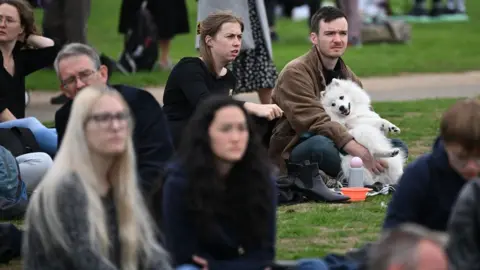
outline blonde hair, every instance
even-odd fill
[[[207,45],[205,40],[207,36],[215,37],[225,23],[238,23],[241,28],[242,33],[244,29],[244,25],[241,19],[233,14],[231,11],[218,11],[211,14],[201,22],[197,26],[197,32],[200,36],[199,47],[200,51],[200,55],[205,62],[210,72],[215,73],[215,66],[212,55],[211,50]]]
[[[85,122],[97,100],[106,95],[114,97],[121,101],[128,111],[128,106],[118,92],[103,86],[94,87],[90,86],[82,90],[75,98],[63,141],[54,161],[53,165],[40,184],[29,205],[26,216],[27,230],[36,230],[45,249],[50,250],[59,246],[68,252],[70,248],[63,226],[57,214],[59,209],[58,194],[68,178],[68,174],[75,173],[86,194],[87,204],[87,220],[89,231],[89,240],[92,250],[100,253],[99,257],[108,258],[110,240],[107,232],[105,210],[98,192],[100,181],[95,173],[95,166],[90,159],[91,155],[84,132]],[[167,254],[157,242],[152,220],[137,186],[136,165],[132,139],[131,140],[132,127],[130,127],[126,151],[115,158],[109,173],[116,208],[121,248],[121,269],[126,270],[137,269],[140,257],[145,265],[160,259],[158,254],[163,254],[167,261]]]

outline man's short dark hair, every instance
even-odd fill
[[[312,17],[310,24],[310,31],[318,34],[319,32],[319,25],[322,20],[327,23],[340,18],[347,18],[346,14],[340,9],[336,7],[330,6],[326,6],[319,9],[318,9]]]

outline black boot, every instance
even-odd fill
[[[303,164],[296,164],[288,163],[287,165],[288,175],[296,176],[295,179],[294,186],[300,191],[308,198],[312,200],[317,201],[336,203],[345,202],[351,198],[331,191],[325,184],[323,180],[320,175],[318,164],[316,163],[311,164],[308,161]]]

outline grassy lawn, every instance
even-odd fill
[[[377,238],[385,213],[385,205],[390,201],[390,196],[380,196],[368,198],[366,202],[339,205],[331,204],[304,204],[279,208],[278,217],[278,259],[293,259],[309,257],[320,257],[333,252],[342,252]],[[437,133],[439,119],[443,111],[456,101],[454,99],[438,99],[407,102],[383,102],[375,104],[375,108],[378,113],[401,128],[403,132],[398,136],[409,145],[411,156],[410,161],[417,156],[428,151]],[[0,267],[1,270],[20,270],[19,262],[14,262],[10,267]]]
[[[367,45],[361,48],[348,50],[345,59],[359,76],[389,75],[418,72],[441,72],[460,71],[480,69],[480,56],[475,48],[480,47],[480,37],[474,34],[480,31],[480,1],[466,1],[470,22],[429,24],[413,24],[412,43],[407,45]],[[89,24],[89,42],[100,51],[117,60],[122,50],[122,38],[117,32],[118,20],[121,1],[117,0],[92,1],[92,9]],[[283,18],[278,21],[277,27],[281,41],[273,45],[275,63],[279,70],[289,61],[308,50],[311,44],[307,40],[308,32],[306,21],[293,22]],[[196,22],[196,0],[187,0],[189,9],[191,33],[175,37],[172,45],[171,54],[174,61],[178,61],[181,57],[197,55],[194,46],[194,38]],[[168,72],[155,71],[150,73],[143,73],[127,76],[116,74],[111,78],[114,83],[126,83],[138,86],[164,85]],[[27,79],[27,86],[31,89],[57,89],[58,84],[53,71],[38,71]],[[398,8],[403,8],[405,0],[393,0],[394,5]],[[42,15],[40,9],[35,15],[40,24]]]
[[[375,240],[380,232],[387,205],[391,197],[379,195],[368,199],[364,202],[345,205],[325,204],[306,204],[284,207],[279,210],[278,223],[278,258],[285,259],[293,259],[323,256],[329,253],[344,252],[351,248],[360,246],[366,242]],[[429,150],[436,136],[439,124],[439,120],[443,111],[456,101],[453,99],[438,99],[407,102],[384,102],[375,104],[375,110],[401,128],[402,132],[398,137],[408,143],[410,155],[409,161]]]

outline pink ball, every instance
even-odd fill
[[[363,162],[361,158],[357,157],[353,157],[350,162],[350,166],[353,168],[361,168],[363,166]]]

